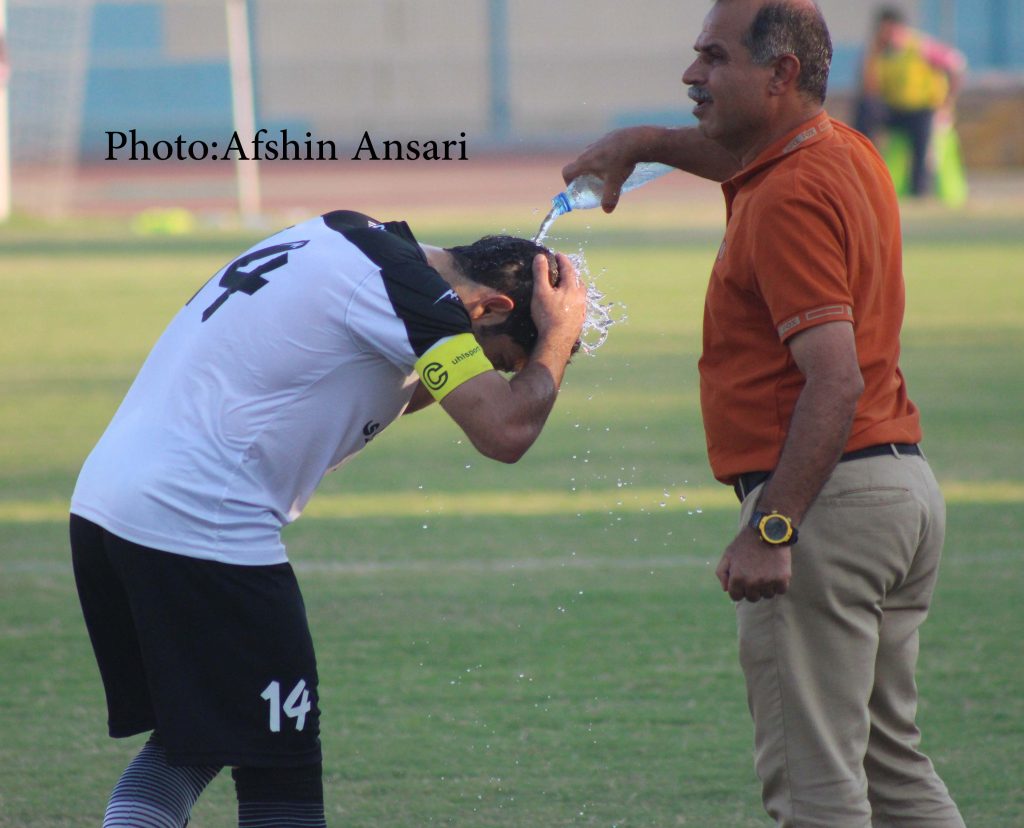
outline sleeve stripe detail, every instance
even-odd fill
[[[424,384],[435,399],[439,401],[457,387],[476,376],[494,369],[472,333],[463,333],[441,340],[420,357],[414,367]]]
[[[853,320],[853,308],[847,304],[825,306],[801,313],[788,319],[777,327],[779,338],[783,338],[792,330],[807,323],[817,322],[830,317],[834,317]]]

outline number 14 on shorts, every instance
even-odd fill
[[[306,683],[303,678],[296,685],[281,704],[281,685],[277,680],[273,681],[262,691],[261,698],[269,702],[269,727],[271,732],[281,732],[281,714],[295,720],[295,727],[298,732],[303,730],[307,713],[311,710],[311,704],[309,700],[309,692],[306,688]]]

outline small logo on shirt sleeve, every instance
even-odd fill
[[[457,304],[461,304],[461,300],[455,290],[450,288],[435,300],[434,305],[446,300]]]
[[[831,318],[842,319],[853,321],[853,310],[851,306],[843,304],[825,306],[801,313],[786,320],[779,325],[777,329],[780,339],[784,339],[786,335],[794,329],[808,323],[814,323]]]

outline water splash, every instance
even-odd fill
[[[597,287],[596,282],[591,274],[583,252],[582,247],[577,253],[569,255],[569,260],[573,263],[579,278],[587,284],[586,312],[580,339],[582,352],[591,354],[603,345],[607,339],[611,326],[626,321],[625,307],[622,303],[614,301],[606,301],[606,295]]]
[[[586,313],[581,334],[581,349],[584,353],[591,354],[604,344],[608,337],[609,330],[613,324],[626,321],[625,306],[615,301],[605,302],[606,296],[597,286],[592,276],[583,251],[582,246],[577,253],[568,255],[580,279],[587,283]],[[552,207],[543,220],[533,240],[535,244],[542,244],[556,219],[573,209],[563,194],[554,199]]]
[[[547,214],[540,226],[538,231],[533,240],[537,244],[541,244],[548,234],[552,225],[558,217],[569,211],[568,205],[559,199],[556,199],[551,210]]]

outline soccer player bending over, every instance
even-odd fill
[[[419,245],[405,222],[378,222],[356,212],[337,211],[292,227],[257,244],[217,273],[176,315],[149,355],[109,426],[84,464],[71,503],[70,536],[77,589],[106,694],[111,737],[153,732],[112,791],[103,825],[182,828],[204,787],[226,766],[232,766],[239,805],[239,826],[324,826],[316,660],[300,590],[280,538],[281,528],[298,517],[324,474],[346,462],[397,417],[437,400],[483,455],[515,463],[536,440],[552,408],[569,358],[578,345],[587,293],[568,259],[522,239],[499,236],[448,249]]]

